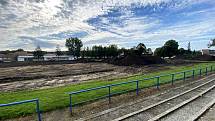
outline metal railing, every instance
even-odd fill
[[[160,85],[168,83],[170,83],[174,86],[174,82],[180,80],[184,80],[184,81],[188,78],[193,78],[196,76],[202,76],[203,74],[208,75],[208,72],[212,72],[214,71],[214,67],[213,66],[209,66],[211,67],[201,68],[190,70],[174,73],[157,76],[149,78],[145,78],[141,80],[138,80],[123,82],[115,84],[111,84],[109,85],[96,87],[83,90],[75,91],[67,93],[68,95],[69,93],[69,102],[70,112],[72,113],[73,106],[83,103],[104,98],[108,98],[109,103],[111,103],[111,97],[114,95],[120,94],[133,91],[136,91],[136,95],[140,94],[139,93],[139,90],[145,88],[152,87],[156,86],[157,89],[160,89]],[[74,103],[73,100],[73,96],[76,95],[83,93],[87,93],[87,92],[103,90],[100,92],[104,92],[104,90],[103,91],[104,88],[107,92],[104,95],[91,99],[84,101],[79,101],[78,103]],[[111,89],[118,86],[126,85],[129,84],[134,84],[132,88],[129,90],[121,91],[121,89],[112,92],[112,90]],[[153,81],[147,85],[146,83],[141,86],[141,82],[146,82],[149,81],[147,82]],[[171,80],[166,80],[166,78],[163,79],[165,80],[162,80],[162,77],[167,77]]]
[[[0,109],[2,107],[6,107],[11,106],[24,104],[29,103],[35,102],[36,104],[36,110],[38,118],[38,121],[42,121],[41,114],[40,113],[39,100],[40,99],[34,99],[30,100],[26,100],[17,102],[14,102],[6,104],[0,104]]]

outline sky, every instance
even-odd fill
[[[179,42],[180,47],[187,48],[188,42],[190,42],[193,50],[199,50],[207,47],[207,45],[211,39],[215,38],[215,0],[0,0],[0,50],[16,49],[21,48],[25,50],[34,50],[39,45],[44,50],[50,51],[55,50],[56,46],[60,45],[61,49],[65,51],[65,39],[72,37],[77,37],[81,39],[85,47],[89,46],[98,45],[109,46],[107,45],[115,44],[121,47],[129,48],[135,46],[139,43],[144,43],[149,48],[154,49],[163,45],[168,40],[173,39]]]

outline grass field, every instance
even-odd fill
[[[214,61],[213,63],[207,63],[195,64],[195,66],[173,66],[168,70],[162,71],[160,72],[150,73],[146,75],[137,75],[133,76],[123,79],[116,79],[112,81],[103,81],[97,80],[80,84],[75,84],[62,87],[52,88],[48,89],[32,90],[21,91],[15,92],[11,92],[1,93],[0,96],[0,104],[8,103],[16,101],[27,100],[37,98],[39,98],[40,102],[40,106],[43,112],[57,109],[67,107],[69,106],[69,97],[67,93],[66,95],[66,92],[77,91],[83,89],[91,88],[99,86],[103,86],[105,85],[118,83],[127,81],[136,80],[142,80],[145,78],[167,74],[183,71],[188,70],[196,69],[201,67],[204,68],[207,66],[215,65]],[[0,108],[0,119],[13,118],[19,116],[24,116],[28,114],[35,113],[35,104],[23,104],[25,105],[20,105],[16,106]],[[84,101],[106,95],[108,94],[108,90],[107,88],[99,90],[88,92],[73,96],[73,101],[76,103]],[[136,85],[136,84],[132,83],[124,85],[113,87],[111,90],[112,93],[115,93],[128,90],[135,89]],[[156,84],[156,81],[151,79],[151,80],[144,81],[140,81],[139,86],[141,88],[152,86]],[[165,76],[160,78],[160,83],[166,83],[170,82],[171,78],[171,76]],[[175,78],[183,78],[183,74],[177,74]],[[195,73],[196,75],[200,72],[196,71]],[[186,75],[191,76],[191,72]]]

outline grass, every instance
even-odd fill
[[[204,68],[215,64],[214,62],[210,63],[207,63],[195,64],[195,66],[171,66],[170,69],[159,72],[156,72],[150,73],[146,75],[141,75],[141,74],[125,78],[126,79],[116,79],[112,81],[103,81],[97,80],[89,82],[87,82],[79,84],[74,84],[62,87],[59,87],[47,89],[33,90],[29,90],[13,92],[9,92],[1,93],[0,96],[0,104],[10,103],[10,102],[26,100],[32,99],[39,98],[40,102],[40,106],[43,112],[67,107],[69,106],[69,97],[67,93],[66,95],[66,92],[77,91],[83,89],[91,88],[99,86],[103,86],[105,85],[118,83],[127,81],[136,80],[142,80],[144,81],[139,81],[139,88],[143,88],[156,85],[156,81],[155,79],[145,80],[145,81],[142,79],[155,76],[172,73],[179,72],[187,70],[196,69],[201,67]],[[18,116],[24,116],[30,114],[35,113],[36,108],[35,104],[23,104],[25,105],[21,105],[6,107],[0,107],[0,120],[17,117]],[[79,102],[86,101],[90,99],[98,98],[98,97],[108,95],[108,91],[107,87],[102,89],[83,93],[73,96],[73,102],[77,103]],[[136,88],[136,84],[134,83],[130,83],[124,85],[112,87],[111,90],[112,93],[116,93],[134,89]],[[160,78],[160,84],[172,82],[171,81],[171,76],[164,76]],[[176,76],[175,74],[175,79],[182,78],[183,78],[183,74],[177,74]],[[192,76],[192,72],[188,72],[186,76]],[[195,75],[199,74],[199,71],[195,71]]]

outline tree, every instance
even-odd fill
[[[17,52],[23,52],[25,50],[20,48],[15,51]]]
[[[43,59],[44,54],[45,54],[42,50],[39,45],[38,45],[33,53],[34,57],[34,58],[39,59],[37,60]]]
[[[56,55],[56,56],[60,56],[64,54],[63,53],[61,50],[59,45],[57,45],[56,48],[56,53],[55,51]]]
[[[118,56],[118,49],[117,45],[110,45],[107,49],[109,56],[110,57],[114,57]]]
[[[191,52],[191,45],[189,41],[188,46],[188,51]]]
[[[66,44],[65,45],[68,49],[69,50],[69,54],[73,55],[73,56],[78,58],[79,56],[80,58],[80,54],[81,48],[83,45],[81,40],[77,38],[69,38],[67,39],[66,40]]]
[[[179,48],[178,42],[177,42],[174,40],[170,40],[168,41],[164,44],[164,48],[163,48],[165,52],[165,56],[170,57],[171,57],[178,54],[178,46]]]
[[[208,45],[208,49],[209,48],[213,46],[215,46],[215,37],[213,40],[212,38]]]
[[[178,51],[179,56],[180,55],[184,55],[186,52],[187,51],[183,48],[180,48]]]
[[[86,49],[84,48],[81,52],[81,58],[85,58],[86,54]]]
[[[154,50],[154,55],[157,56],[162,57],[166,57],[167,50],[165,46],[158,48],[156,48],[155,52]]]

